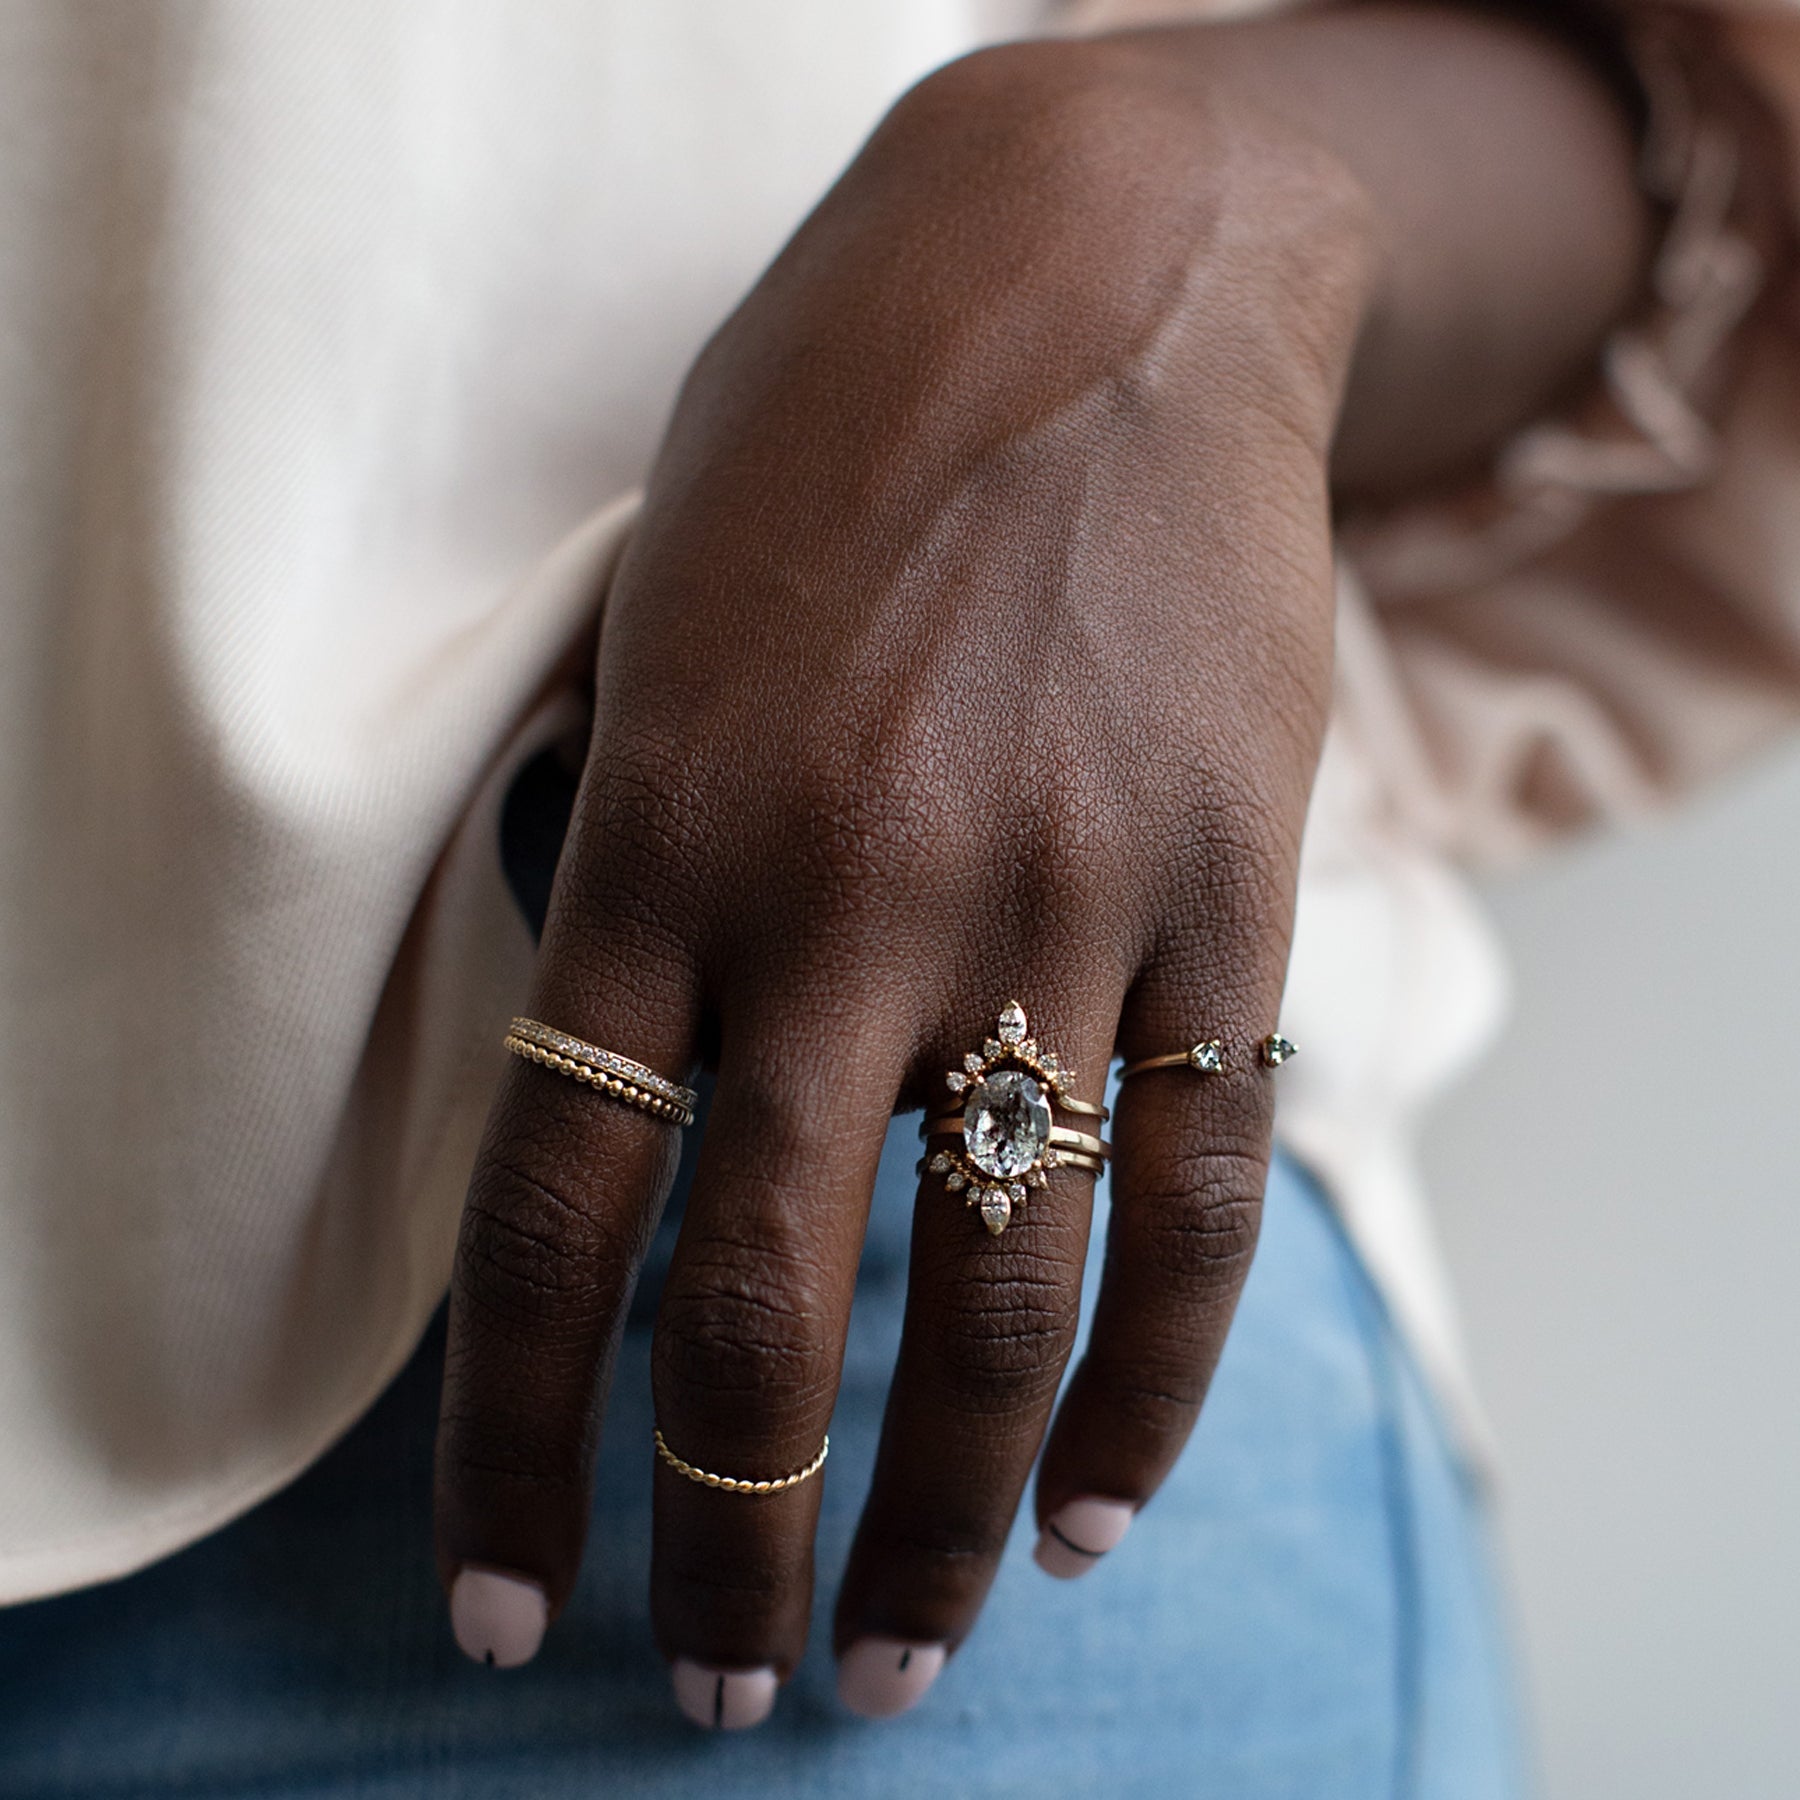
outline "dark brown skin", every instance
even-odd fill
[[[1374,6],[1355,12],[987,51],[938,73],[903,101],[700,358],[681,396],[599,646],[597,727],[529,1011],[676,1074],[717,1042],[718,1092],[655,1338],[655,1407],[671,1444],[714,1470],[770,1475],[806,1464],[829,1424],[873,1173],[892,1112],[944,1100],[943,1077],[1015,996],[1097,1099],[1108,1058],[1178,1049],[1204,1030],[1249,1045],[1277,1023],[1303,819],[1328,702],[1332,659],[1331,496],[1401,492],[1465,467],[1578,376],[1635,294],[1648,237],[1626,124],[1602,81],[1553,37],[1448,11]],[[1087,1178],[1064,1171],[998,1239],[928,1177],[915,1216],[908,1316],[873,1486],[836,1614],[839,1650],[868,1632],[955,1646],[973,1627],[1039,1447],[1038,1518],[1080,1495],[1150,1501],[1192,1428],[1253,1251],[1270,1144],[1271,1078],[1241,1057],[1227,1078],[1148,1077],[1128,1085],[1115,1122],[1115,1205],[1090,1350],[1050,1422],[1075,1327],[1091,1200]],[[472,1182],[456,1274],[438,1470],[438,1550],[446,1582],[469,1562],[524,1573],[562,1605],[581,1557],[599,1412],[630,1291],[675,1167],[671,1128],[523,1062],[506,1075]],[[791,1674],[805,1641],[820,1481],[753,1502],[705,1490],[657,1466],[653,1613],[665,1655]]]

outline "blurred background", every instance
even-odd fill
[[[1591,844],[1487,889],[1519,978],[1516,1017],[1497,1051],[1439,1114],[1427,1143],[1428,1168],[1483,1388],[1501,1444],[1505,1535],[1549,1800],[1793,1800],[1800,1795],[1800,1021],[1800,750],[1650,831]]]

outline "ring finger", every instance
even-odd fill
[[[978,1021],[949,1076],[959,1091],[927,1104],[928,1153],[914,1219],[906,1319],[871,1489],[836,1610],[840,1695],[854,1711],[881,1717],[915,1704],[970,1629],[988,1592],[1048,1419],[1075,1333],[1101,1118],[1066,1104],[1096,1105],[1114,1033],[1119,992],[1045,1006],[1042,1017]]]

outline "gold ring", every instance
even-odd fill
[[[804,1483],[822,1469],[829,1453],[830,1441],[827,1435],[814,1459],[804,1468],[782,1477],[766,1480],[749,1480],[718,1475],[701,1469],[685,1461],[671,1450],[659,1429],[653,1429],[653,1436],[657,1455],[678,1473],[699,1484],[724,1492],[752,1495],[763,1495],[781,1492]]]
[[[1065,1169],[1077,1169],[1097,1176],[1106,1172],[1106,1163],[1103,1159],[1076,1152],[1061,1152],[1056,1166]]]
[[[1058,1109],[1063,1111],[1097,1118],[1103,1123],[1111,1117],[1110,1109],[1103,1105],[1075,1100],[1064,1094],[1059,1094],[1056,1102]]]
[[[1068,1128],[1052,1125],[1047,1134],[1048,1145],[1080,1151],[1103,1158],[1109,1158],[1112,1152],[1110,1144],[1096,1136]],[[966,1130],[965,1115],[955,1114],[928,1120],[920,1126],[920,1135],[925,1138]]]
[[[1111,1147],[1098,1137],[1053,1124],[1052,1108],[1104,1121],[1104,1108],[1073,1100],[1074,1072],[1028,1034],[1028,1022],[1021,1004],[1011,1000],[1000,1013],[994,1035],[964,1057],[961,1068],[948,1071],[947,1086],[963,1103],[963,1114],[926,1122],[924,1136],[960,1128],[964,1140],[961,1149],[935,1151],[923,1166],[943,1178],[947,1192],[965,1194],[965,1203],[977,1210],[987,1230],[996,1237],[1005,1230],[1032,1190],[1046,1187],[1051,1170],[1064,1166],[1095,1174],[1102,1170]]]
[[[1096,1175],[1105,1173],[1107,1165],[1101,1158],[1072,1151],[1060,1152],[1053,1166],[1062,1169],[1073,1169]],[[948,1174],[954,1172],[940,1165],[939,1156],[920,1157],[915,1166],[915,1173],[921,1175],[929,1173],[946,1175],[946,1186],[949,1187]]]
[[[699,1097],[695,1090],[663,1077],[641,1063],[566,1034],[534,1019],[513,1018],[503,1045],[510,1052],[684,1128],[694,1122]]]
[[[1168,1067],[1185,1067],[1203,1076],[1231,1073],[1223,1041],[1216,1037],[1199,1042],[1183,1051],[1149,1057],[1127,1065],[1119,1072],[1121,1081],[1151,1070]],[[1297,1046],[1278,1033],[1273,1033],[1258,1042],[1255,1048],[1256,1059],[1263,1067],[1278,1067],[1297,1053]]]

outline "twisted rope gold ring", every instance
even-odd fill
[[[653,1429],[653,1437],[657,1455],[679,1474],[701,1485],[725,1492],[749,1495],[764,1495],[778,1493],[802,1484],[821,1470],[829,1454],[830,1442],[828,1434],[814,1459],[805,1468],[781,1477],[767,1480],[750,1480],[719,1475],[702,1469],[682,1459],[669,1447],[660,1429]]]

